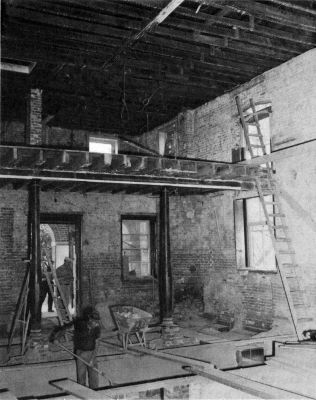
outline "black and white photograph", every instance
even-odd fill
[[[0,230],[0,400],[181,400],[316,399],[316,0],[1,0],[1,29]]]

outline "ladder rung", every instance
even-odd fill
[[[295,251],[293,250],[279,250],[279,253],[282,254],[295,254]]]
[[[291,239],[287,238],[276,238],[275,241],[278,242],[291,242]]]
[[[288,229],[288,226],[282,225],[274,225],[271,227],[275,230],[280,229]]]
[[[268,215],[270,216],[268,217],[285,217],[285,214],[277,213],[273,213]]]
[[[242,116],[246,119],[250,119],[254,117],[256,115],[268,115],[268,112],[265,110],[258,110],[254,112],[253,112],[250,114],[245,114]]]
[[[249,137],[260,137],[260,135],[258,134],[248,134]]]

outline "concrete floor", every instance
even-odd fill
[[[166,378],[183,376],[188,373],[183,370],[181,366],[176,363],[156,358],[149,355],[127,354],[119,347],[119,343],[116,338],[105,340],[114,344],[108,347],[104,342],[99,350],[99,369],[105,373],[117,385],[122,385]],[[254,343],[264,348],[266,356],[272,356],[272,340],[277,339],[281,341],[293,339],[289,337],[252,337],[244,340],[244,332],[232,331],[223,333],[213,332],[209,335],[202,334],[190,328],[183,328],[182,333],[187,337],[194,335],[200,339],[202,344],[198,345],[165,349],[164,352],[187,357],[194,360],[200,360],[210,362],[220,369],[237,368],[236,350]],[[0,368],[0,389],[9,388],[17,397],[55,395],[61,392],[49,384],[50,380],[68,377],[75,380],[75,363],[68,354],[68,360],[51,362],[9,366]],[[286,374],[282,371],[286,368],[283,366],[270,365],[229,371],[237,375],[260,381],[273,386],[281,387],[288,390],[299,391],[309,397],[316,398],[316,389],[313,384],[314,380],[294,378],[296,372],[286,370]],[[194,391],[199,394],[200,398],[217,399],[245,399],[254,397],[238,390],[199,377],[196,384],[199,389]],[[278,348],[278,357],[274,358],[284,362],[284,353],[289,357],[285,360],[289,364],[297,362],[297,354],[309,354],[310,364],[305,365],[306,369],[316,366],[316,362],[310,354],[310,348],[301,351],[290,348],[290,357],[285,348]],[[106,380],[100,376],[100,387],[107,384]],[[316,357],[316,348],[313,353]]]

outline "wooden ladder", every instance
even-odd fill
[[[52,262],[50,258],[49,253],[45,247],[42,247],[43,251],[46,257],[48,263],[55,283],[58,290],[59,298],[55,292],[53,284],[49,276],[49,272],[45,269],[43,272],[47,281],[50,292],[52,296],[53,301],[56,311],[59,323],[62,326],[72,321],[72,316],[68,308],[65,297],[60,284],[55,270]]]
[[[300,270],[296,260],[296,256],[291,239],[289,235],[286,217],[283,211],[280,199],[280,192],[276,181],[273,177],[273,170],[271,162],[265,162],[264,179],[257,177],[255,179],[257,189],[274,249],[277,263],[277,267],[290,311],[292,321],[298,341],[303,339],[302,331],[306,328],[305,324],[312,320],[308,314],[309,305],[304,292],[301,286]],[[256,158],[255,149],[260,149],[263,155],[267,154],[260,125],[258,116],[261,114],[266,114],[267,110],[256,110],[256,106],[252,98],[250,104],[251,114],[245,114],[242,108],[239,96],[237,96],[236,101],[241,123],[243,128],[246,144],[251,158]],[[254,133],[249,134],[249,126],[250,124],[256,128]]]

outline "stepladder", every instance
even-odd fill
[[[266,161],[268,157],[264,157],[264,161],[261,165],[261,174],[255,177],[255,183],[275,254],[277,268],[285,295],[294,329],[298,340],[304,339],[302,332],[309,327],[312,320],[310,316],[310,306],[302,284],[301,269],[297,261],[297,257],[290,234],[290,231],[281,198],[281,194],[280,187],[274,167],[271,161]],[[243,109],[239,96],[235,98],[247,148],[251,159],[268,155],[267,146],[264,139],[260,123],[260,118],[263,114],[267,114],[267,109],[260,109],[251,98],[249,104]]]

